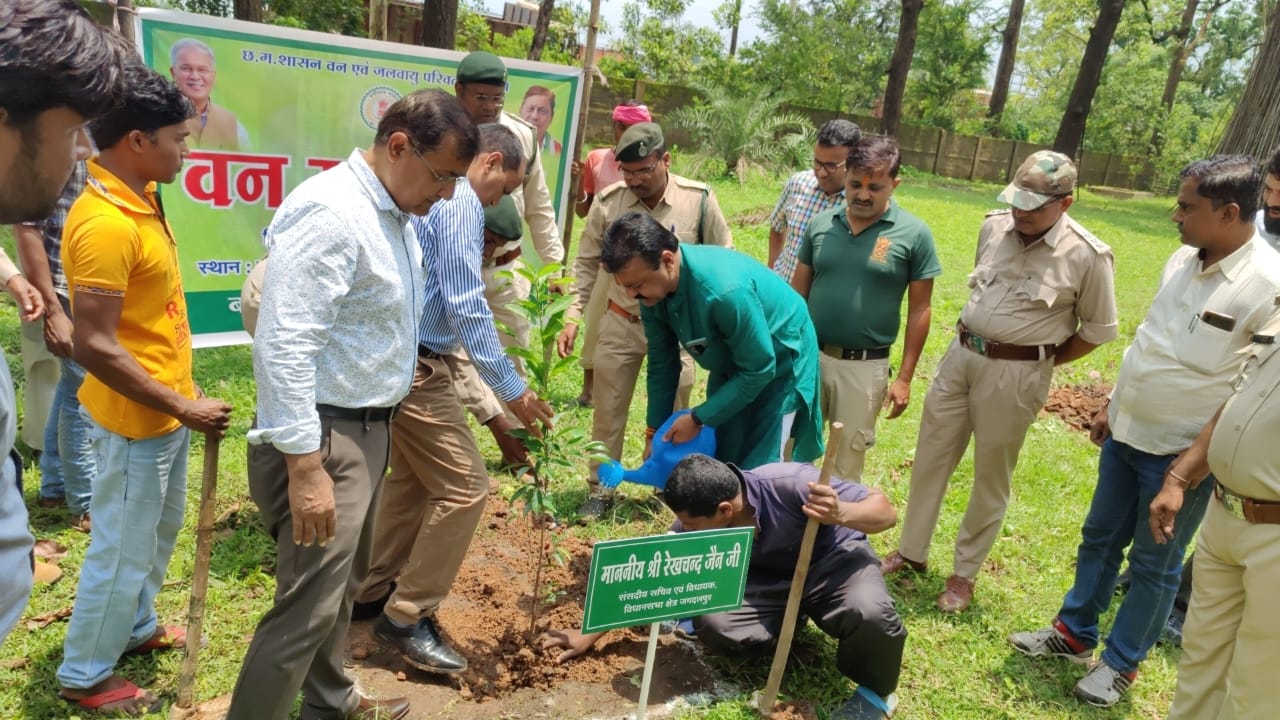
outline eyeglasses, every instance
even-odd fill
[[[503,106],[505,102],[505,95],[503,94],[490,95],[480,94],[475,94],[471,96],[480,105]]]
[[[435,170],[418,149],[414,146],[413,152],[422,161],[434,178],[437,183],[444,185],[453,185],[457,183],[460,178],[459,176],[442,176]]]
[[[623,168],[619,162],[618,169],[624,178],[631,177],[648,177],[652,175],[660,161],[655,161],[654,163],[646,167],[634,170]]]
[[[839,171],[845,167],[848,160],[837,163],[823,162],[814,157],[813,162],[813,168],[815,172],[821,170],[828,174],[833,174]]]

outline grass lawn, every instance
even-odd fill
[[[1153,651],[1128,699],[1111,710],[1095,710],[1072,699],[1070,688],[1083,671],[1062,661],[1031,662],[1014,652],[1004,638],[1010,632],[1041,627],[1053,617],[1071,580],[1078,533],[1094,484],[1097,451],[1084,436],[1052,417],[1033,424],[1014,479],[1014,496],[1002,535],[978,581],[975,605],[959,618],[940,615],[932,605],[951,567],[951,552],[973,468],[969,456],[960,465],[934,542],[930,575],[889,583],[909,633],[896,717],[909,719],[1161,717],[1166,712],[1174,686],[1177,651],[1159,646]],[[245,484],[244,437],[252,412],[255,392],[247,347],[197,351],[196,376],[208,394],[228,399],[236,408],[233,426],[221,449],[219,511],[232,518],[214,546],[206,625],[210,645],[201,655],[200,699],[230,693],[246,644],[274,589],[272,544],[263,532]],[[902,511],[905,505],[921,406],[929,377],[951,338],[951,328],[968,294],[965,278],[972,265],[977,230],[999,189],[909,173],[896,195],[903,206],[930,223],[945,271],[935,285],[933,329],[914,384],[913,401],[902,418],[881,423],[878,446],[869,454],[866,482],[883,488]],[[1171,200],[1114,201],[1085,192],[1071,214],[1115,250],[1121,338],[1057,373],[1057,384],[1110,382],[1156,288],[1160,270],[1178,241],[1167,218]],[[55,539],[70,548],[61,565],[68,573],[57,585],[34,592],[28,614],[0,649],[0,717],[65,718],[70,710],[55,696],[65,621],[29,629],[29,620],[70,606],[88,538],[66,527],[65,511],[33,509],[31,521],[38,537]],[[782,688],[782,698],[812,702],[822,718],[851,692],[850,686],[834,669],[834,646],[811,625],[802,635]],[[739,249],[763,260],[767,252],[767,216],[782,182],[776,178],[715,184]],[[193,557],[201,446],[197,440],[192,454],[188,520],[157,607],[163,622],[184,623]],[[179,654],[121,662],[121,673],[172,699],[180,664]],[[669,520],[662,514],[636,512],[629,522],[596,524],[573,532],[600,539],[660,531]],[[21,394],[18,322],[11,302],[0,308],[0,338]],[[728,678],[747,690],[763,686],[767,665],[724,659],[714,661]],[[745,696],[687,713],[687,717],[756,718]],[[633,404],[626,453],[633,464],[640,457],[644,402]],[[584,482],[554,487],[560,507],[575,507],[585,494]],[[890,530],[871,541],[882,555],[896,546],[897,530]],[[577,387],[565,380],[551,398],[562,406],[577,393]],[[590,411],[572,410],[564,417],[587,428]],[[28,505],[35,505],[36,472],[28,468]],[[486,433],[478,435],[487,458],[498,456]],[[649,494],[638,489],[632,497],[640,501]],[[11,248],[6,230],[0,237]]]

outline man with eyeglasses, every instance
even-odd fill
[[[623,180],[603,190],[592,204],[574,265],[575,299],[568,312],[570,320],[559,337],[559,353],[563,358],[572,354],[580,322],[598,278],[605,228],[629,212],[645,212],[674,233],[680,242],[732,247],[731,233],[710,186],[670,173],[671,154],[667,152],[661,127],[654,123],[639,123],[627,129],[613,149]],[[605,443],[611,457],[620,459],[630,405],[641,366],[649,350],[639,311],[639,301],[615,282],[608,286],[607,308],[602,317],[594,360],[593,397],[594,401],[592,438]],[[600,487],[594,466],[590,477],[591,495],[578,511],[582,517],[598,517],[610,508],[612,492]],[[682,369],[673,410],[687,407],[693,382],[693,360],[682,352],[680,360]]]
[[[519,139],[525,161],[522,184],[511,194],[519,213],[528,225],[533,245],[542,263],[561,263],[565,258],[537,144],[535,128],[517,115],[503,110],[508,81],[507,69],[500,58],[490,53],[478,51],[466,55],[459,64],[456,73],[455,93],[469,116],[477,125],[496,122],[510,129]],[[511,304],[528,297],[530,289],[526,280],[514,272],[522,252],[521,242],[515,241],[498,248],[492,257],[485,260],[482,269],[486,298],[496,321],[514,332],[514,337],[500,332],[500,339],[505,347],[527,347],[529,328],[527,319],[510,309]],[[459,356],[454,366],[455,384],[464,405],[479,422],[489,428],[502,451],[504,465],[520,464],[525,459],[523,446],[506,431],[519,427],[519,422],[501,405],[464,354]],[[523,374],[523,365],[516,359],[516,370]]]
[[[998,199],[1012,209],[989,213],[979,232],[975,269],[967,280],[972,294],[962,310],[954,339],[941,361],[925,399],[899,549],[886,556],[881,567],[886,575],[908,569],[923,573],[948,482],[973,436],[974,442],[974,478],[969,503],[956,540],[954,569],[936,603],[943,613],[963,612],[971,603],[976,576],[998,537],[1007,507],[1012,474],[1027,431],[1046,400],[1054,367],[1076,360],[1117,336],[1112,251],[1067,214],[1078,172],[1068,156],[1041,150],[1027,158]]]
[[[796,269],[797,255],[802,240],[812,218],[842,204],[845,198],[845,171],[847,155],[861,137],[861,131],[857,125],[847,120],[837,119],[826,123],[819,129],[811,169],[795,173],[785,184],[781,195],[770,218],[768,265],[784,280],[790,282]]]
[[[900,417],[909,403],[911,382],[929,331],[933,279],[942,272],[930,230],[925,223],[901,208],[891,198],[898,185],[901,154],[894,139],[881,136],[865,136],[848,153],[845,172],[845,205],[817,214],[803,237],[791,286],[805,298],[819,339],[823,417],[846,425],[833,470],[838,476],[855,481],[861,480],[867,449],[874,443],[876,418],[883,405],[890,405],[888,418]],[[901,370],[890,388],[889,354],[901,326],[900,311],[904,294],[909,301]]]

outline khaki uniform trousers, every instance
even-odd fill
[[[304,693],[303,717],[341,717],[353,710],[359,700],[354,678],[343,668],[352,604],[369,567],[373,535],[372,507],[376,507],[387,465],[390,432],[388,423],[321,417],[322,444],[320,449],[324,470],[332,477],[336,519],[335,539],[324,546],[295,546],[288,494],[288,475],[284,455],[271,446],[250,445],[247,452],[249,492],[262,513],[263,522],[277,546],[276,592],[273,606],[259,622],[241,668],[228,713],[227,720],[285,720],[292,711],[299,689]]]
[[[505,266],[487,266],[482,269],[487,301],[498,328],[498,336],[504,348],[529,346],[530,327],[527,321],[508,307],[513,303],[528,298],[531,287],[525,278],[513,273],[521,263],[517,260]],[[511,421],[520,425],[518,420],[505,406],[482,380],[464,350],[447,358],[456,392],[465,407],[482,425],[504,411]],[[516,370],[524,378],[525,369],[520,358],[511,357]],[[512,278],[498,277],[501,272],[513,272]],[[516,334],[514,338],[502,329],[503,325]]]
[[[609,456],[615,459],[621,458],[628,416],[641,366],[647,355],[647,341],[642,322],[631,322],[612,311],[605,311],[600,322],[600,333],[594,360],[593,400],[594,404],[592,438],[605,443]],[[682,367],[674,411],[688,407],[694,376],[694,365],[691,357],[681,352]],[[593,462],[590,484],[597,485],[596,466]]]
[[[954,573],[964,578],[975,578],[998,536],[1009,501],[1012,475],[1027,431],[1046,400],[1053,370],[1053,358],[1037,361],[994,360],[966,350],[954,339],[939,365],[926,396],[914,458],[907,509],[903,523],[900,550],[905,558],[926,562],[947,486],[972,436],[974,443],[974,474],[972,492],[956,540]]]
[[[489,481],[484,461],[466,422],[464,409],[454,389],[446,360],[419,358],[413,384],[392,425],[390,473],[385,482],[374,520],[374,556],[369,574],[356,600],[367,603],[385,595],[391,583],[398,577],[397,587],[385,607],[386,615],[399,624],[414,624],[421,616],[431,615],[447,595],[460,568],[483,512],[489,491]]]
[[[583,320],[583,341],[579,364],[585,370],[592,370],[594,366],[594,355],[598,342],[601,320],[608,307],[608,291],[613,281],[612,277],[601,270],[586,308]]]
[[[1276,622],[1275,603],[1280,594],[1280,524],[1252,524],[1229,514],[1217,499],[1211,499],[1196,546],[1192,593],[1184,630],[1182,658],[1178,666],[1176,693],[1168,715],[1170,720],[1262,720],[1276,717],[1273,694],[1280,660],[1280,624]]]
[[[822,385],[821,406],[823,417],[830,422],[842,422],[844,426],[841,446],[837,450],[833,471],[835,476],[853,482],[860,482],[863,474],[866,452],[875,442],[875,425],[886,396],[890,371],[888,359],[872,360],[844,360],[821,354],[819,359]]]

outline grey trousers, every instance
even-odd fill
[[[809,616],[820,629],[838,641],[836,663],[840,673],[885,698],[897,688],[907,633],[889,595],[879,568],[879,560],[866,542],[851,542],[824,557],[812,560],[800,610]],[[738,654],[767,650],[775,645],[780,634],[791,582],[791,574],[786,577],[763,581],[748,575],[742,608],[692,618],[700,642],[721,653]]]
[[[373,514],[389,460],[389,422],[371,422],[321,417],[323,466],[333,480],[337,522],[335,539],[324,547],[295,545],[288,496],[288,477],[284,455],[271,446],[248,446],[248,477],[250,491],[277,546],[277,587],[273,607],[262,617],[246,655],[227,716],[228,720],[286,720],[301,689],[304,699],[301,717],[310,720],[344,717],[359,701],[353,678],[343,666],[348,627],[355,595],[367,574],[371,557]]]

